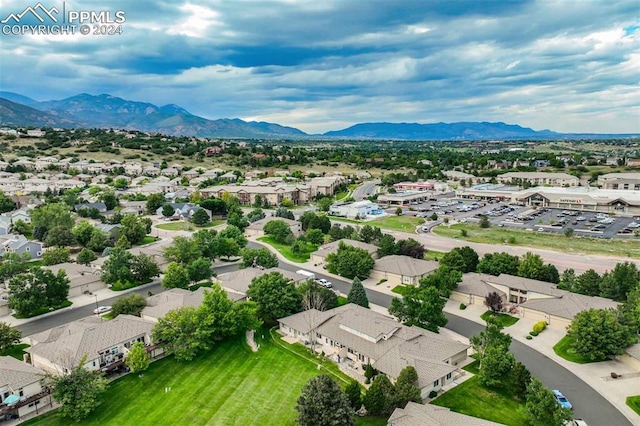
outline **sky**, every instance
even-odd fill
[[[351,1],[327,0],[191,0],[87,0],[65,2],[64,11],[125,12],[121,35],[0,35],[0,90],[15,92],[39,100],[61,99],[81,93],[106,94],[159,105],[176,104],[197,115],[212,119],[240,117],[245,120],[269,121],[298,128],[311,134],[340,129],[362,122],[420,122],[496,121],[563,132],[640,133],[640,2],[636,0],[355,0]],[[0,0],[0,21],[38,2]],[[44,7],[62,9],[62,0],[41,0]]]

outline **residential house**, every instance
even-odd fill
[[[448,408],[429,404],[420,404],[413,402],[408,402],[405,408],[396,408],[387,421],[387,426],[458,426],[462,425],[467,426],[500,426],[502,424],[462,414],[452,411]]]
[[[306,281],[308,277],[286,270],[277,267],[275,268],[264,269],[256,268],[246,268],[218,275],[214,280],[228,292],[233,292],[245,295],[253,279],[268,273],[277,272],[297,284]]]
[[[121,224],[111,224],[99,223],[95,225],[96,228],[106,234],[109,239],[111,240],[115,240],[119,238],[119,233],[122,226]]]
[[[310,261],[317,265],[324,264],[328,255],[337,252],[340,244],[343,243],[348,246],[360,248],[367,251],[374,259],[377,259],[377,253],[378,247],[374,245],[350,239],[342,239],[324,245],[319,247],[316,252],[313,252],[310,257]]]
[[[400,285],[418,285],[419,280],[434,271],[438,268],[438,262],[423,260],[401,255],[391,255],[378,259],[370,273],[369,277],[378,280],[386,280],[386,284],[391,286]]]
[[[54,274],[58,274],[61,270],[65,272],[70,282],[69,297],[75,297],[84,294],[91,294],[99,290],[107,288],[107,284],[102,281],[100,271],[96,268],[75,263],[66,262],[64,263],[48,266],[43,266],[43,268],[48,269]]]
[[[147,298],[147,306],[141,311],[141,318],[152,322],[156,322],[170,311],[177,308],[184,307],[199,307],[203,302],[205,293],[208,289],[205,287],[201,287],[196,290],[192,291],[185,289],[174,288]],[[246,300],[246,295],[231,291],[227,291],[228,297],[235,302]]]
[[[9,234],[9,235],[0,236],[0,256],[4,256],[7,253],[17,253],[19,254],[26,253],[30,255],[31,259],[36,259],[41,257],[43,252],[43,245],[41,242],[28,240],[27,238],[22,235]]]
[[[556,284],[504,274],[497,276],[473,273],[463,274],[463,279],[452,293],[451,299],[466,304],[484,306],[485,297],[490,293],[497,292],[502,298],[506,310],[511,311],[521,317],[528,318],[538,321],[546,321],[549,325],[565,328],[579,312],[592,308],[601,309],[615,308],[620,304],[608,299],[578,294],[559,289]]]
[[[315,342],[315,351],[323,353],[345,370],[363,379],[364,369],[369,364],[395,381],[402,369],[412,365],[418,373],[418,384],[422,397],[426,398],[431,391],[439,391],[462,374],[458,365],[466,361],[468,345],[418,327],[407,327],[392,318],[352,303],[323,312],[313,309],[279,319],[279,332],[308,346]]]
[[[264,231],[264,226],[268,223],[275,220],[279,220],[285,222],[289,227],[294,236],[296,237],[300,235],[302,231],[301,222],[298,221],[280,217],[266,217],[250,224],[245,230],[246,236],[251,237],[261,237],[266,235]]]
[[[49,389],[43,386],[45,372],[27,363],[18,360],[10,356],[0,356],[0,416],[15,415],[22,417],[34,412],[38,412],[38,409],[51,404],[51,398]]]
[[[195,212],[199,210],[203,210],[211,217],[210,211],[199,206],[191,203],[166,203],[174,208],[174,212],[173,217],[181,219],[184,218],[191,218]],[[156,215],[162,216],[163,207],[157,208]]]
[[[106,320],[99,316],[87,317],[32,335],[27,338],[31,346],[26,349],[28,362],[32,365],[54,374],[66,373],[77,366],[80,361],[86,356],[84,366],[87,370],[107,372],[122,366],[126,355],[134,342],[143,342],[152,356],[156,357],[163,353],[162,347],[153,346],[151,334],[154,323],[132,315],[122,314],[111,320]]]
[[[105,203],[101,202],[96,202],[94,203],[83,203],[74,205],[74,210],[77,212],[83,209],[93,209],[91,208],[97,209],[100,213],[104,213],[107,212],[107,208]]]
[[[146,201],[125,201],[122,208],[121,213],[124,215],[129,214],[142,215],[146,213]]]

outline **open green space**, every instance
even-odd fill
[[[291,250],[291,246],[284,244],[276,242],[272,237],[261,237],[257,240],[266,243],[273,247],[287,259],[293,262],[299,263],[303,263],[309,260],[311,253],[317,250],[317,246],[309,243],[305,243],[300,252],[295,253]]]
[[[571,253],[595,254],[636,258],[640,257],[640,239],[615,238],[611,239],[597,239],[582,237],[567,237],[562,234],[554,234],[547,232],[530,231],[503,227],[480,228],[477,224],[464,223],[450,226],[438,226],[432,229],[435,234],[445,237],[472,242],[504,245],[505,244],[546,249],[552,248],[554,250]],[[466,237],[462,236],[461,230],[466,230]]]
[[[406,286],[404,285],[398,285],[391,289],[392,292],[397,294],[404,295],[406,288]]]
[[[639,415],[640,415],[640,395],[635,395],[637,396],[630,396],[626,398],[626,404],[631,408]]]
[[[580,364],[584,364],[593,362],[597,362],[599,360],[593,361],[575,352],[573,348],[574,343],[574,339],[566,334],[553,348],[554,352],[559,356],[569,361]]]
[[[224,220],[216,220],[209,222],[203,226],[199,227],[189,222],[179,221],[155,225],[156,228],[164,230],[173,231],[194,231],[203,228],[211,227],[219,225],[224,223]]]
[[[498,321],[505,328],[510,326],[518,322],[519,318],[506,314],[501,313],[493,314],[492,311],[487,311],[480,316],[485,321],[487,321],[489,317],[492,317]]]
[[[18,319],[30,318],[38,316],[47,313],[51,312],[68,307],[72,305],[72,301],[67,300],[65,301],[59,305],[54,307],[44,307],[34,312],[30,315],[28,315],[14,314],[13,316]]]
[[[148,235],[143,238],[139,245],[144,245],[152,243],[157,241],[158,239],[157,237],[153,237],[153,236]]]
[[[487,388],[482,385],[477,377],[473,377],[440,396],[431,402],[432,404],[449,408],[453,411],[511,426],[519,426],[528,424],[528,419],[524,413],[524,402],[516,400],[506,391],[502,389],[497,389]]]
[[[14,345],[8,348],[1,352],[0,353],[1,356],[10,356],[15,358],[21,361],[23,361],[23,356],[25,353],[25,349],[29,347],[31,345],[24,343],[20,344]]]
[[[87,419],[82,421],[82,425],[184,425],[296,425],[296,400],[308,379],[322,373],[337,374],[340,378],[339,383],[344,385],[348,379],[329,361],[318,361],[301,345],[289,345],[278,339],[273,341],[268,330],[263,329],[256,333],[256,342],[261,346],[257,353],[251,352],[242,337],[221,342],[210,351],[189,362],[179,362],[170,357],[157,361],[142,375],[130,374],[112,382],[104,396],[102,405]],[[65,426],[71,423],[54,412],[24,423],[29,425],[48,426]],[[364,426],[386,425],[376,418],[358,418],[356,424]],[[327,363],[335,369],[328,371],[323,367]]]
[[[424,219],[410,216],[391,216],[391,215],[376,219],[364,221],[360,221],[338,217],[330,216],[330,220],[348,223],[374,226],[383,229],[393,230],[411,233],[415,232],[416,227],[424,223]]]
[[[432,250],[426,250],[424,256],[424,260],[428,260],[439,261],[445,253],[445,252],[436,251]]]

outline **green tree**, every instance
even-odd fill
[[[106,234],[96,228],[92,234],[91,238],[86,245],[86,249],[87,248],[95,252],[102,252],[109,244],[109,240]]]
[[[132,215],[126,215],[122,218],[121,222],[120,235],[125,237],[131,245],[135,245],[141,243],[147,233],[147,230],[145,225],[139,216],[130,214]]]
[[[273,220],[266,223],[263,228],[265,234],[273,238],[276,243],[285,244],[288,239],[293,236],[293,234],[290,228],[284,221],[280,220]]]
[[[395,316],[404,323],[409,326],[418,326],[436,332],[447,323],[447,319],[443,312],[446,300],[440,297],[438,289],[434,287],[425,287],[407,286],[402,299],[394,298],[389,309],[389,313]]]
[[[82,246],[86,247],[92,237],[94,233],[97,229],[92,224],[85,220],[83,220],[76,225],[72,230],[72,233],[77,242]]]
[[[567,334],[574,339],[574,344],[573,349],[579,354],[593,361],[602,360],[615,355],[621,355],[627,347],[633,344],[637,341],[637,329],[621,324],[614,310],[598,309],[590,309],[578,313],[574,318],[568,330]]]
[[[527,388],[527,392],[525,408],[525,412],[529,418],[531,426],[563,426],[573,417],[570,409],[562,407],[557,401],[552,392],[544,387],[538,379],[532,378]]]
[[[335,292],[330,289],[324,287],[312,280],[308,280],[298,286],[298,290],[302,297],[302,302],[304,310],[315,309],[319,311],[324,311],[338,307],[338,297]]]
[[[115,247],[118,248],[126,250],[131,248],[131,244],[127,238],[123,235],[118,238],[118,239],[115,244]]]
[[[0,322],[0,352],[3,352],[14,345],[18,344],[22,336],[22,332],[5,322]]]
[[[45,246],[50,247],[63,247],[70,246],[75,244],[75,239],[70,229],[58,226],[50,229],[47,233],[44,242]]]
[[[145,371],[149,366],[151,361],[150,356],[146,349],[145,345],[141,342],[135,342],[130,348],[126,358],[125,363],[130,369],[132,373],[136,373],[141,371]]]
[[[47,308],[57,307],[67,299],[69,288],[69,281],[64,270],[59,271],[56,275],[48,269],[38,268],[34,268],[29,271],[13,276],[7,284],[9,292],[9,304],[19,315],[26,316],[31,316],[39,313]]]
[[[479,257],[477,253],[472,248],[468,246],[462,247],[456,247],[446,254],[441,258],[440,262],[441,266],[445,260],[446,256],[455,253],[459,254],[461,261],[456,260],[454,263],[457,267],[456,268],[450,267],[464,273],[472,272],[476,271],[479,261]]]
[[[140,316],[141,311],[146,307],[146,299],[142,296],[136,293],[132,293],[129,295],[120,297],[113,303],[111,313],[115,317],[121,314],[125,314],[129,315]]]
[[[146,206],[147,214],[156,214],[157,210],[165,204],[165,199],[163,194],[159,193],[154,193],[147,196]]]
[[[633,289],[637,287],[640,280],[640,272],[634,262],[625,262],[623,263],[617,263],[612,271],[604,274],[601,284],[601,296],[622,302],[626,300],[629,292]]]
[[[589,269],[578,276],[575,280],[575,282],[571,289],[574,292],[591,296],[598,296],[600,293],[600,286],[602,281],[602,277],[593,269]]]
[[[395,394],[396,398],[393,405],[396,407],[404,408],[408,402],[422,403],[421,392],[418,386],[418,376],[417,372],[413,366],[407,366],[399,374],[395,384]]]
[[[15,209],[15,205],[12,199],[4,194],[1,190],[0,193],[0,214],[2,213],[9,212]]]
[[[192,216],[191,218],[191,222],[197,226],[204,226],[211,221],[208,214],[206,210],[204,209],[200,209],[196,211],[195,211]]]
[[[106,191],[101,194],[100,199],[105,205],[107,209],[108,210],[112,210],[118,206],[119,204],[119,200],[118,198],[113,191]]]
[[[162,208],[162,215],[165,217],[169,217],[173,216],[175,212],[175,208],[170,204],[166,203],[168,204],[164,204]]]
[[[381,416],[389,416],[395,407],[396,396],[394,387],[387,376],[383,374],[381,374],[376,377],[363,398],[363,403],[367,411],[370,415]]]
[[[356,411],[360,409],[362,405],[362,394],[360,384],[355,380],[351,380],[345,389],[345,393],[349,401],[349,403],[353,411]]]
[[[304,236],[305,240],[311,243],[312,244],[319,246],[320,245],[324,242],[324,235],[320,229],[314,228],[313,229],[309,229]]]
[[[29,270],[29,263],[31,259],[29,253],[21,253],[9,252],[0,257],[0,282],[4,282],[6,280]]]
[[[198,241],[194,238],[190,238],[182,236],[177,236],[173,238],[172,243],[164,248],[163,253],[165,259],[174,262],[185,264],[187,264],[201,257],[203,253],[202,252],[203,246],[198,244]]]
[[[188,271],[184,265],[174,262],[169,263],[169,264],[162,280],[162,286],[165,288],[179,288],[186,289],[188,286],[190,281]]]
[[[57,227],[68,229],[73,228],[74,222],[73,218],[70,213],[70,208],[66,204],[60,203],[41,204],[30,212],[31,222],[34,228],[40,228],[44,229],[45,233],[50,230]],[[42,239],[47,235],[43,235]]]
[[[380,239],[378,243],[378,248],[377,253],[380,258],[385,256],[398,254],[398,248],[396,245],[395,238],[388,234],[384,234]]]
[[[520,362],[516,361],[510,373],[509,382],[511,391],[517,398],[521,400],[525,400],[527,393],[527,387],[532,377],[528,369]]]
[[[97,257],[93,251],[86,248],[83,248],[78,254],[76,260],[77,264],[89,265],[89,264],[97,259]]]
[[[52,398],[62,406],[58,410],[58,414],[63,417],[69,418],[78,422],[88,417],[101,403],[101,397],[106,389],[107,383],[101,374],[97,374],[84,368],[87,358],[85,354],[77,365],[70,373],[52,378]]]
[[[520,263],[520,258],[509,254],[505,252],[499,253],[489,253],[485,254],[478,264],[477,268],[477,272],[497,276],[501,274],[507,274],[517,276]]]
[[[509,348],[512,340],[510,336],[502,332],[503,327],[498,321],[491,317],[487,321],[485,329],[478,334],[471,337],[470,339],[470,343],[476,353],[481,369],[483,368],[483,362],[485,354],[489,348],[495,347],[507,349]]]
[[[114,284],[118,281],[125,282],[133,282],[133,275],[131,270],[131,266],[133,255],[126,250],[117,247],[112,249],[109,256],[103,264],[101,279],[108,284]]]
[[[275,210],[274,215],[275,217],[284,218],[292,220],[296,220],[294,214],[283,205]]]
[[[33,227],[31,224],[19,219],[12,224],[11,228],[11,232],[17,234],[28,236],[31,236],[33,232]]]
[[[191,262],[187,265],[187,269],[190,281],[193,282],[197,282],[211,278],[213,274],[212,266],[210,259],[204,258],[200,258]]]
[[[255,266],[259,266],[265,268],[270,268],[277,267],[279,263],[277,256],[265,248],[254,249],[250,248],[246,248],[241,251],[242,258],[241,267],[243,268]]]
[[[232,225],[230,225],[218,233],[218,236],[222,238],[230,238],[234,240],[237,244],[239,248],[245,248],[248,242],[241,229]]]
[[[371,244],[375,244],[379,242],[383,235],[379,227],[373,227],[369,225],[364,225],[359,232],[359,239],[364,242]]]
[[[180,361],[190,361],[202,350],[206,349],[207,342],[202,339],[199,331],[200,321],[201,318],[196,308],[192,307],[180,307],[168,312],[164,317],[160,318],[154,327],[152,333],[156,342],[162,342],[167,350],[174,354],[175,358]]]
[[[559,282],[559,274],[554,265],[545,265],[542,259],[539,255],[528,252],[523,255],[519,265],[517,275],[521,277],[550,282],[557,283]]]
[[[317,203],[318,210],[324,212],[328,212],[330,208],[333,203],[332,199],[328,197],[322,197]]]
[[[575,290],[578,278],[576,274],[574,269],[569,268],[564,270],[560,276],[560,280],[558,288],[573,292],[578,292]]]
[[[397,207],[395,210],[395,215],[399,216],[403,214],[403,211],[401,207]]]
[[[215,248],[214,252],[217,257],[224,257],[228,259],[233,256],[236,256],[240,254],[240,247],[235,239],[231,238],[226,238],[218,235],[215,240]]]
[[[514,356],[510,353],[508,348],[500,345],[491,345],[486,348],[482,358],[482,365],[480,369],[479,378],[480,382],[485,386],[494,387],[506,384],[510,377],[511,370],[513,369],[515,362]]]
[[[148,283],[152,278],[160,275],[160,269],[153,257],[144,253],[140,253],[131,259],[130,268],[135,283]]]
[[[294,283],[277,272],[267,273],[253,279],[247,290],[247,296],[258,305],[259,315],[267,322],[282,318],[300,311],[302,298],[300,294],[297,290]]]
[[[457,270],[451,269],[445,265],[442,265],[432,273],[421,279],[418,284],[422,287],[433,287],[437,289],[443,297],[449,297],[452,291],[456,289],[458,284],[462,279],[462,273]]]
[[[481,215],[479,220],[479,224],[480,228],[484,228],[485,229],[490,227],[491,225],[487,215]]]
[[[212,198],[204,199],[200,201],[199,205],[204,208],[210,211],[214,215],[222,216],[226,214],[228,210],[227,205],[222,199]]]
[[[256,208],[247,215],[247,217],[248,221],[252,223],[265,218],[266,216],[264,212],[261,208]]]
[[[347,298],[348,303],[353,303],[362,307],[369,308],[369,303],[367,295],[363,285],[359,278],[355,277],[352,282],[352,285]]]
[[[329,376],[325,374],[311,378],[303,388],[301,396],[297,400],[296,410],[298,411],[298,416],[297,420],[299,425],[304,426],[332,425],[349,426],[354,425],[353,410],[347,397],[338,384]]]
[[[361,248],[351,246],[341,242],[338,247],[337,251],[328,255],[326,259],[327,270],[332,273],[337,274],[350,279],[357,277],[364,278],[368,277],[371,270],[375,263],[371,255],[365,250]]]
[[[70,253],[69,249],[60,247],[56,247],[54,248],[50,248],[43,253],[42,258],[43,265],[54,265],[71,261],[70,260]]]

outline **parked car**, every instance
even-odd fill
[[[107,312],[111,310],[113,308],[110,306],[98,306],[94,311],[93,310],[94,314],[102,314]]]
[[[329,281],[325,279],[321,278],[322,279],[318,279],[316,282],[322,286],[328,288],[332,288],[332,283]]]
[[[552,391],[558,402],[562,407],[572,409],[572,405],[566,397],[558,390],[552,390]]]

